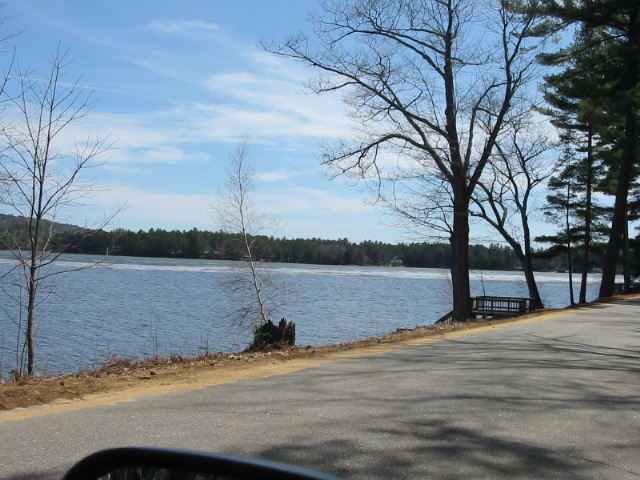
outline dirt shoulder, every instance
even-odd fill
[[[408,330],[401,329],[391,334],[356,342],[320,347],[293,347],[265,353],[245,353],[208,355],[193,359],[174,357],[170,359],[154,359],[137,363],[122,359],[114,359],[99,371],[37,379],[27,379],[0,384],[0,422],[95,405],[134,400],[139,397],[175,391],[194,389],[251,378],[260,378],[302,369],[322,363],[381,353],[408,346],[428,343],[525,322],[535,322],[573,313],[575,309],[547,310],[547,311],[504,320],[481,320],[452,324],[442,324]]]

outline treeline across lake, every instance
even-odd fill
[[[257,236],[253,238],[255,257],[262,261],[329,265],[396,266],[431,268],[449,268],[451,264],[451,249],[449,244],[434,243],[391,244],[375,241],[351,242],[346,238],[337,240],[276,238],[269,236]],[[192,258],[204,258],[226,260],[243,260],[243,252],[239,236],[221,231],[214,232],[195,229],[185,231],[154,229],[135,232],[121,229],[110,231],[87,231],[63,232],[56,235],[53,249],[73,253],[151,257]],[[474,269],[495,270],[514,270],[520,265],[509,247],[498,244],[470,246],[470,267]],[[555,270],[561,259],[538,259],[537,269]]]

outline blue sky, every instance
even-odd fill
[[[5,32],[20,33],[8,41],[15,48],[20,65],[45,74],[48,59],[59,43],[69,50],[66,77],[70,82],[81,76],[85,87],[94,91],[95,106],[81,129],[74,133],[81,137],[90,131],[115,141],[109,162],[94,173],[99,186],[113,188],[99,191],[75,223],[82,223],[126,203],[128,207],[118,215],[111,226],[132,229],[218,229],[210,207],[223,180],[228,159],[242,137],[248,136],[251,146],[251,158],[256,166],[256,199],[265,210],[283,220],[276,236],[296,237],[345,238],[358,242],[367,239],[391,242],[406,241],[402,231],[389,226],[393,219],[366,204],[367,195],[345,179],[327,180],[318,161],[321,143],[338,138],[348,128],[340,98],[305,94],[303,82],[312,73],[298,64],[275,57],[258,48],[259,39],[278,40],[307,26],[306,13],[317,4],[317,0],[222,0],[182,1],[22,0],[4,3]]]

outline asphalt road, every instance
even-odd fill
[[[640,300],[630,300],[615,305],[594,307],[548,320],[522,324],[382,354],[326,364],[293,373],[182,392],[171,393],[119,404],[94,407],[0,423],[0,476],[7,479],[57,479],[74,462],[95,450],[116,446],[139,445],[173,447],[247,455],[291,463],[348,478],[513,479],[640,479]]]

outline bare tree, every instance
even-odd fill
[[[542,308],[543,304],[536,284],[532,261],[533,256],[531,230],[529,221],[535,207],[535,189],[541,186],[558,168],[554,158],[548,157],[553,145],[545,132],[532,130],[532,125],[518,121],[512,123],[496,144],[495,153],[489,160],[485,173],[472,197],[476,208],[470,213],[483,219],[496,230],[513,249],[521,265],[528,287],[530,298],[534,300],[537,308]]]
[[[24,220],[24,227],[16,232],[4,228],[1,240],[14,255],[26,281],[19,284],[26,292],[25,322],[19,321],[19,333],[23,335],[27,354],[26,374],[32,377],[36,372],[36,313],[38,295],[53,277],[69,271],[55,264],[64,248],[51,249],[56,235],[56,225],[69,222],[72,212],[83,206],[95,188],[95,182],[86,176],[88,170],[102,163],[101,158],[110,147],[103,139],[89,137],[70,146],[66,133],[83,120],[91,107],[90,96],[79,82],[66,83],[63,72],[68,65],[64,53],[59,50],[51,56],[51,67],[46,77],[40,78],[30,71],[21,69],[18,65],[5,90],[6,108],[0,124],[0,204],[6,212]],[[24,374],[24,367],[21,361],[18,366],[18,374]]]
[[[292,36],[281,45],[264,45],[267,49],[282,56],[296,59],[314,68],[319,74],[309,84],[316,93],[342,91],[353,121],[359,122],[353,137],[325,150],[323,163],[337,174],[346,174],[362,180],[377,182],[379,197],[395,206],[395,211],[413,220],[416,209],[423,209],[422,224],[435,223],[449,233],[454,262],[452,268],[453,320],[465,320],[470,312],[469,253],[469,210],[471,197],[493,152],[513,101],[530,78],[535,62],[531,49],[538,41],[533,34],[538,20],[525,12],[529,1],[491,0],[335,0],[322,3],[323,12],[312,17],[316,42],[302,34]],[[424,194],[425,203],[404,208],[384,187],[396,192],[398,182],[409,183],[415,178],[427,185],[444,187],[446,194],[439,199],[435,190]]]
[[[254,186],[255,170],[249,158],[249,145],[247,139],[243,139],[239,144],[230,159],[228,173],[224,187],[220,192],[216,203],[212,205],[216,218],[222,229],[232,234],[237,234],[237,238],[242,260],[240,271],[225,285],[232,297],[234,308],[232,312],[232,322],[241,327],[251,327],[254,332],[254,345],[261,342],[260,328],[271,323],[271,315],[282,306],[286,290],[283,285],[276,285],[270,275],[261,268],[254,248],[256,236],[262,234],[268,229],[273,229],[276,223],[275,219],[259,209],[254,202]]]

